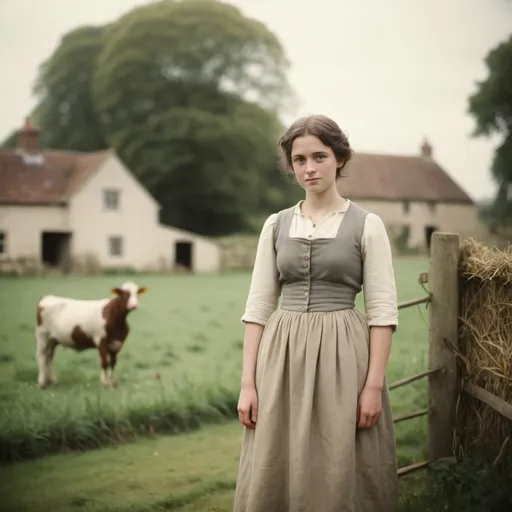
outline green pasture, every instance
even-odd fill
[[[233,420],[221,425],[210,425],[189,433],[172,436],[159,436],[140,438],[137,442],[113,445],[83,453],[53,454],[31,461],[24,461],[0,467],[0,510],[12,512],[151,512],[164,511],[187,512],[232,512],[239,454],[244,429]],[[500,512],[511,509],[510,483],[489,469],[464,463],[455,468],[453,464],[437,465],[433,471],[413,473],[399,480],[400,498],[398,512]]]
[[[232,512],[240,445],[243,429],[237,421],[231,421],[225,424],[206,426],[193,432],[175,436],[158,436],[141,439],[137,442],[109,446],[99,450],[92,450],[84,453],[54,454],[32,461],[15,463],[7,466],[0,466],[0,495],[2,499],[0,510],[23,512],[45,511],[62,512],[146,512],[166,511],[187,512]],[[427,509],[413,508],[416,502],[410,503],[415,493],[423,489],[424,474],[417,473],[400,480],[400,512],[416,512]]]
[[[7,278],[0,280],[0,407],[0,450],[3,462],[76,449],[85,449],[134,438],[146,434],[183,431],[233,417],[238,399],[243,329],[240,320],[244,307],[250,279],[249,272],[217,276],[157,276],[153,275],[49,278]],[[34,332],[38,297],[48,293],[84,298],[108,296],[111,289],[126,279],[134,280],[149,287],[149,292],[141,297],[141,307],[129,316],[131,334],[118,359],[117,376],[120,385],[115,389],[105,389],[100,385],[98,355],[94,350],[78,353],[58,347],[53,365],[59,383],[45,390],[38,390]],[[427,368],[427,317],[424,305],[401,311],[399,328],[395,338],[389,365],[388,380],[392,381]],[[396,430],[400,466],[425,456],[425,417],[398,424]],[[427,270],[427,259],[412,258],[395,260],[399,300],[413,299],[426,293],[417,282],[418,273]],[[397,413],[425,408],[427,402],[425,381],[392,391],[393,409]],[[357,303],[362,307],[362,296]]]

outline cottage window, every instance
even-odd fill
[[[408,200],[404,200],[402,204],[404,214],[408,214],[410,210],[410,202]]]
[[[7,241],[7,236],[5,232],[0,232],[0,255],[3,255],[7,253],[6,243]]]
[[[116,236],[114,236],[109,238],[109,252],[111,256],[122,256],[123,250],[123,241],[122,237]]]
[[[119,210],[119,202],[120,194],[119,190],[111,189],[105,189],[104,192],[104,205],[105,209],[110,210]]]
[[[432,200],[428,202],[429,209],[431,213],[435,213],[436,211],[436,207],[437,205],[435,201]]]

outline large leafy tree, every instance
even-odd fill
[[[220,115],[203,110],[187,107],[173,108],[151,116],[147,122],[122,134],[117,142],[117,146],[138,171],[141,178],[160,203],[168,206],[162,213],[162,220],[172,225],[183,226],[196,232],[222,234],[246,227],[249,220],[248,213],[257,210],[259,199],[266,194],[265,178],[272,169],[274,149],[268,136],[268,130],[273,130],[272,119],[258,119],[251,124],[252,117],[244,112],[248,106],[242,104],[240,109],[231,115]]]
[[[279,125],[275,114],[288,93],[285,71],[288,65],[279,41],[259,22],[246,18],[234,6],[210,0],[197,0],[183,2],[165,1],[131,11],[107,29],[104,50],[98,60],[93,83],[94,99],[98,115],[110,143],[116,147],[164,207],[163,221],[200,232],[222,234],[245,228],[251,214],[269,190],[264,186],[269,172],[275,171],[273,146],[278,136]]]
[[[190,106],[223,112],[229,101],[229,94],[275,110],[290,93],[285,75],[288,63],[278,39],[260,22],[244,17],[236,7],[213,0],[191,0],[178,2],[165,0],[130,12],[108,28],[105,46],[97,66],[94,85],[96,103],[104,123],[114,127],[123,126],[128,118],[135,122],[142,120],[152,111],[177,106]]]
[[[67,149],[92,150],[112,146],[162,205],[161,221],[209,235],[220,235],[247,228],[252,216],[287,205],[294,190],[280,176],[276,160],[276,142],[282,128],[277,116],[292,96],[286,77],[288,63],[278,39],[261,23],[246,17],[234,6],[213,0],[163,0],[131,11],[106,27],[83,27],[66,35],[57,49],[41,68],[36,88],[40,100],[35,115],[46,145]]]
[[[501,140],[499,145],[496,149],[492,165],[492,174],[498,188],[496,197],[489,214],[495,221],[503,225],[512,224],[512,34],[507,40],[498,45],[489,52],[485,60],[488,72],[486,79],[477,83],[478,89],[469,99],[469,111],[475,117],[476,123],[475,136],[485,136],[498,135]]]

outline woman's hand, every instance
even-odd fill
[[[237,409],[240,422],[248,428],[254,429],[256,425],[258,406],[258,398],[256,388],[253,386],[243,386],[241,390]]]
[[[358,411],[358,428],[368,428],[376,424],[380,416],[382,409],[382,389],[377,387],[365,387],[359,396]]]

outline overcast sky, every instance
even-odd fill
[[[324,113],[334,118],[347,132],[355,151],[416,154],[425,135],[434,147],[434,157],[474,199],[491,196],[494,191],[489,169],[496,140],[470,138],[475,123],[467,113],[467,98],[474,90],[476,81],[485,78],[486,72],[483,60],[488,51],[512,33],[512,0],[286,0],[229,0],[249,16],[259,19],[279,37],[292,64],[289,78],[298,98],[297,109],[283,121],[288,122],[297,116],[312,113]],[[82,24],[102,24],[113,20],[133,7],[151,2],[140,0],[0,0],[0,60],[3,64],[0,82],[0,141],[21,123],[35,103],[31,90],[39,65],[54,49],[64,33]]]

